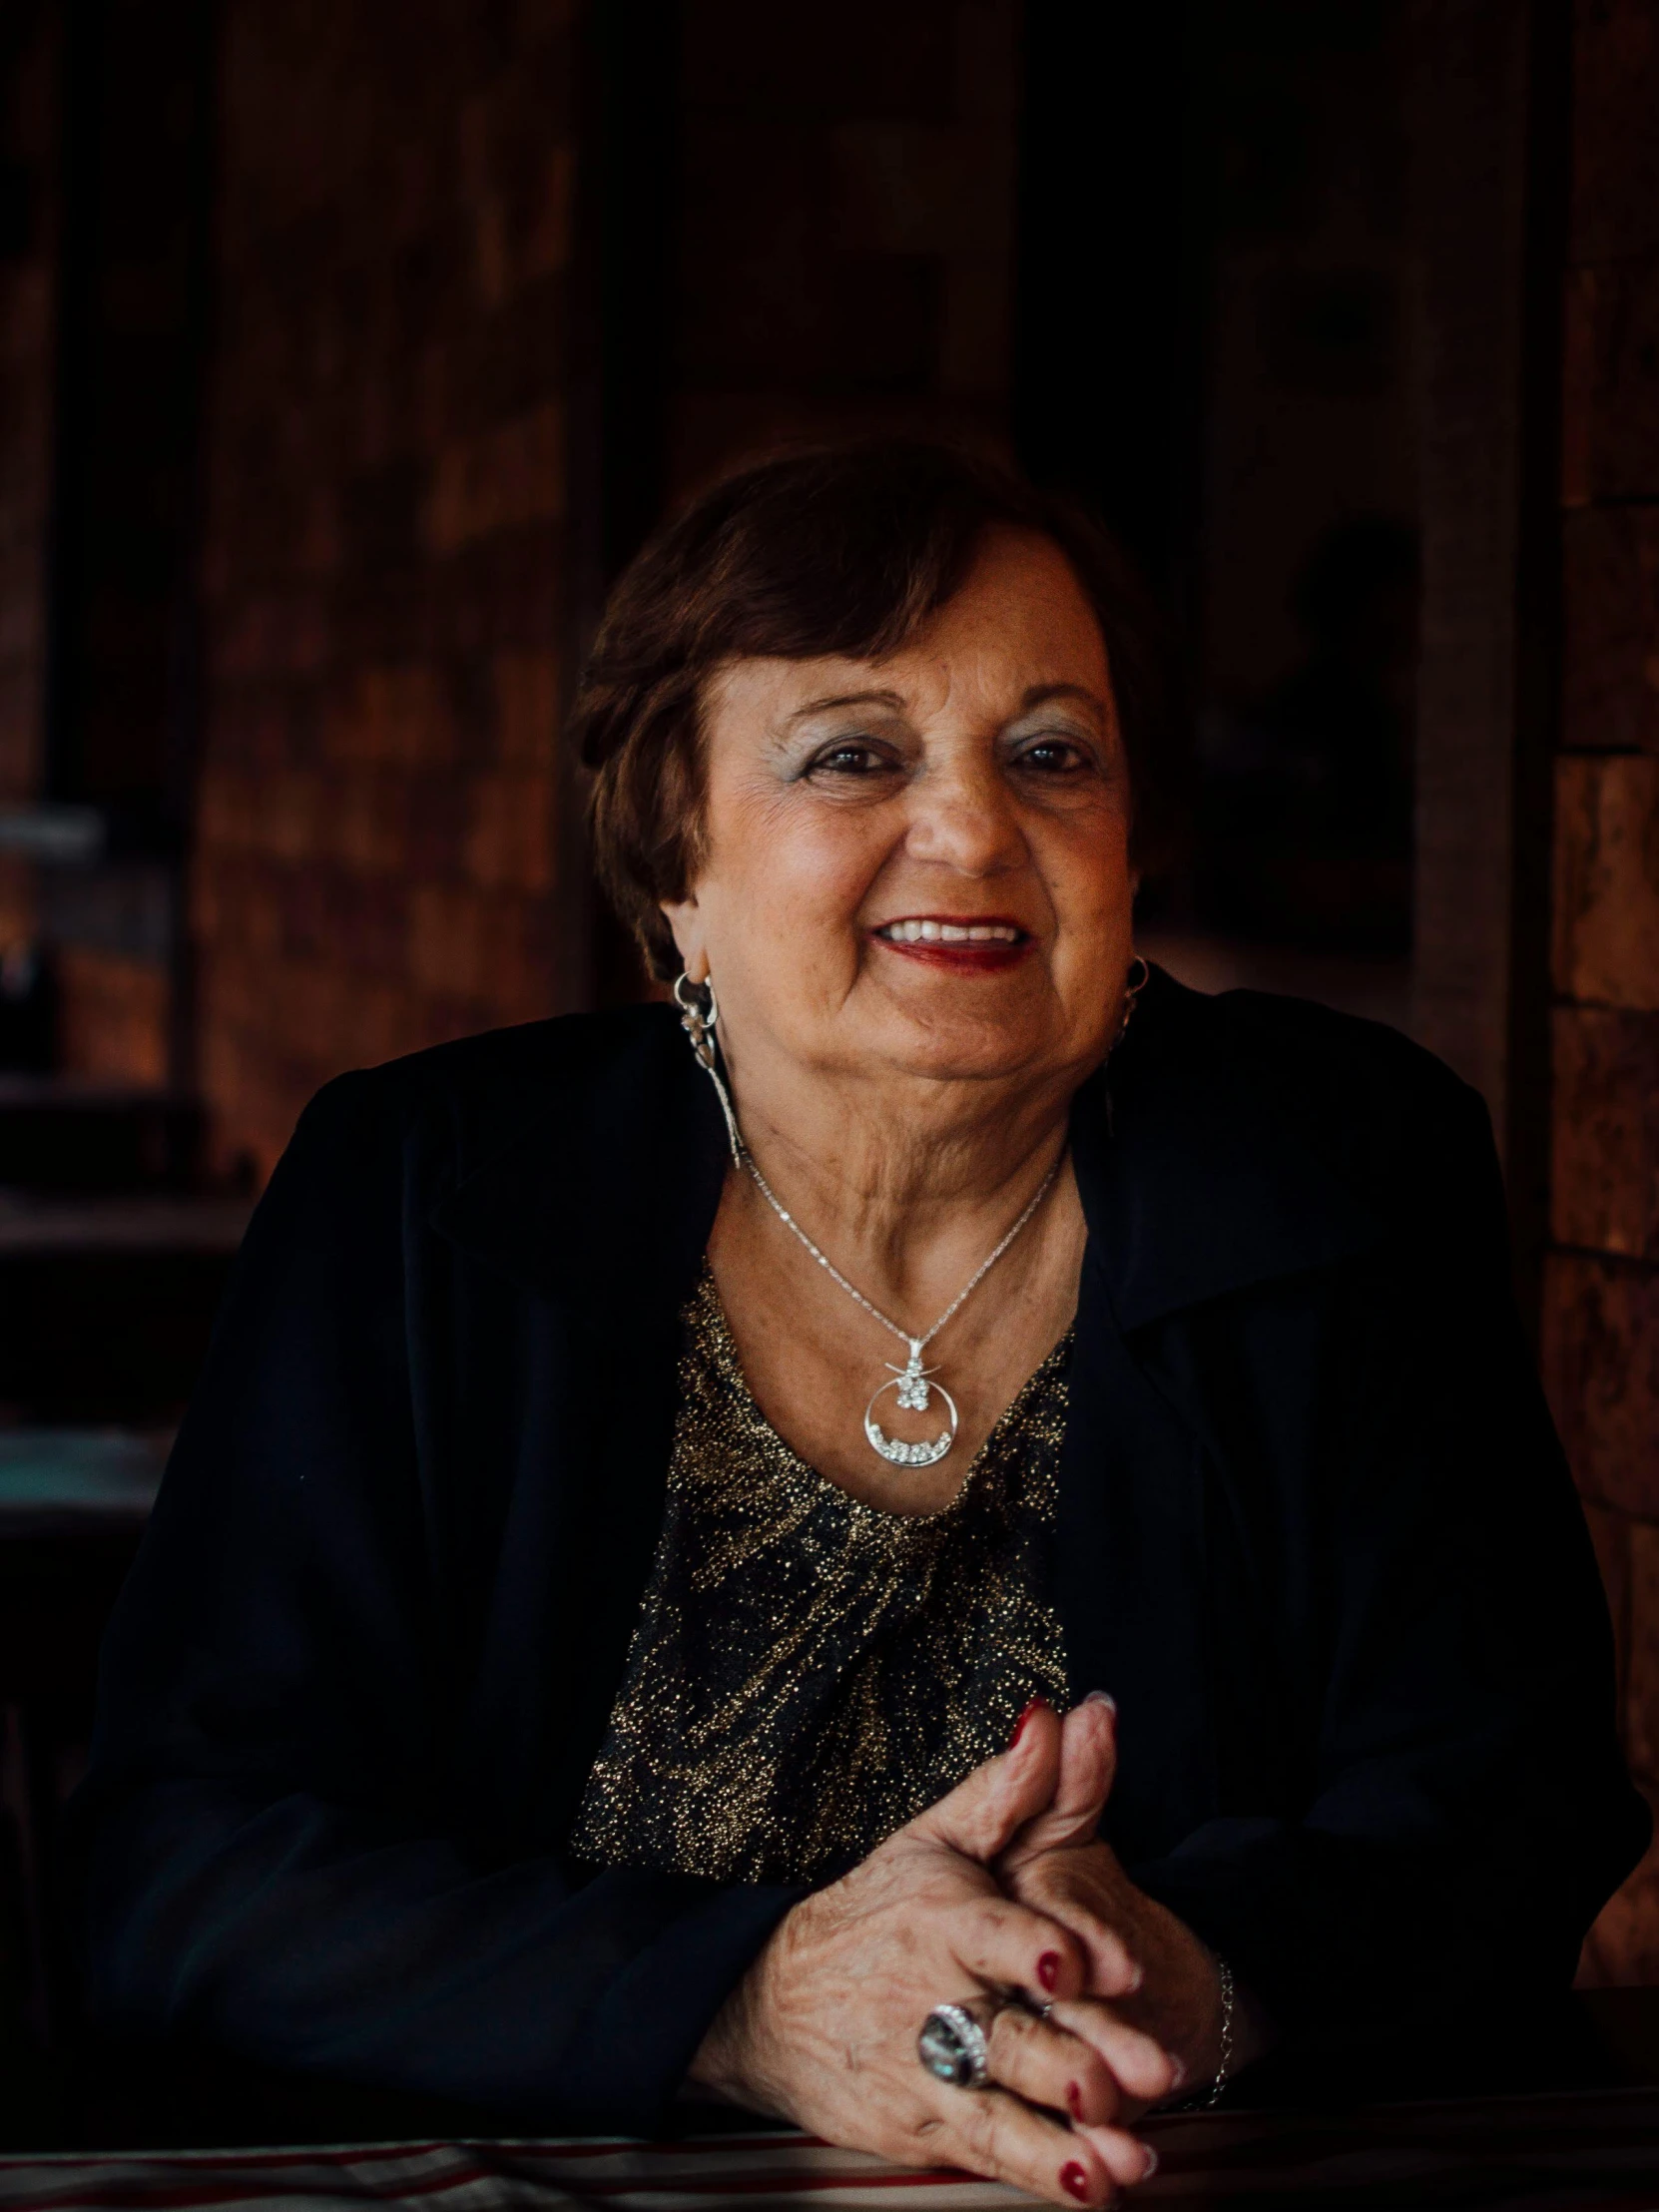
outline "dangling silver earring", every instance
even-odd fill
[[[681,1025],[688,1035],[695,1057],[714,1083],[724,1116],[734,1163],[741,1168],[744,1158],[743,1146],[730,1095],[720,1070],[714,1033],[720,1015],[712,978],[702,986],[694,984],[684,970],[673,986],[674,999],[681,1011]],[[700,989],[706,994],[706,1005],[696,996]]]
[[[1150,968],[1143,956],[1136,955],[1132,961],[1126,978],[1123,1007],[1118,1028],[1113,1041],[1113,1051],[1122,1041],[1134,1012],[1136,1001],[1150,979]],[[1140,972],[1137,980],[1129,980],[1137,967]]]

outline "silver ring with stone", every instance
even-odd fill
[[[984,2089],[989,2085],[989,2051],[987,2027],[962,2003],[941,2003],[929,2011],[918,2036],[917,2050],[922,2066],[937,2079],[961,2088]]]

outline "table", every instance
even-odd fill
[[[603,2206],[616,2212],[712,2212],[715,2206],[856,2208],[856,2212],[993,2212],[1031,2202],[1014,2190],[947,2172],[915,2173],[791,2133],[742,2133],[660,2145],[614,2140],[422,2142],[308,2149],[0,2157],[0,2204],[19,2212],[145,2212],[150,2208],[248,2212],[362,2212],[366,2206],[421,2208],[421,2212],[553,2212]],[[1388,2212],[1399,2206],[1462,2212],[1654,2212],[1659,2206],[1659,2088],[1382,2106],[1343,2116],[1245,2112],[1172,2116],[1146,2124],[1161,2159],[1158,2174],[1126,2200],[1137,2208],[1180,2207],[1191,2212]]]

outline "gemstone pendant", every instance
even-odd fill
[[[920,1341],[909,1340],[909,1359],[903,1369],[890,1368],[891,1380],[878,1387],[867,1404],[863,1424],[868,1443],[889,1464],[923,1467],[937,1463],[951,1449],[959,1424],[956,1404],[947,1390],[927,1379],[931,1371],[922,1370]],[[935,1389],[944,1403],[950,1423],[933,1440],[909,1443],[887,1437],[874,1418],[876,1401],[891,1388],[901,1409],[925,1412]]]
[[[921,1346],[912,1340],[907,1366],[901,1371],[893,1370],[897,1378],[896,1402],[900,1408],[919,1411],[927,1409],[930,1393],[926,1374],[921,1365]]]

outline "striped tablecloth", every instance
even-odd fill
[[[27,2212],[141,2212],[148,2208],[295,2208],[295,2212],[406,2206],[441,2212],[560,2212],[560,2208],[603,2207],[606,2212],[706,2212],[725,2204],[759,2212],[773,2206],[844,2207],[862,2212],[981,2212],[1030,2202],[1015,2191],[952,2173],[906,2171],[794,2134],[741,2134],[666,2145],[613,2140],[429,2142],[345,2147],[0,2158],[0,2204]],[[1134,2206],[1248,2207],[1250,2212],[1390,2212],[1397,2206],[1450,2212],[1659,2212],[1659,2089],[1387,2107],[1340,2118],[1229,2114],[1166,2118],[1147,2125],[1162,2162],[1156,2178],[1133,2193]]]

